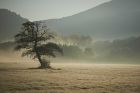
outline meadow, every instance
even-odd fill
[[[88,63],[68,62],[57,62],[59,63],[54,62],[51,64],[54,69],[36,69],[34,68],[38,66],[38,64],[31,62],[1,62],[0,65],[0,93],[140,93],[140,65],[124,64],[98,64]]]

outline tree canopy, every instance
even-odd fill
[[[47,26],[44,26],[43,23],[37,22],[32,22],[28,21],[28,22],[23,23],[23,26],[21,30],[18,34],[15,35],[15,41],[17,44],[15,48],[15,50],[19,50],[24,49],[24,53],[23,51],[22,56],[25,56],[30,55],[33,59],[37,58],[39,61],[41,65],[40,68],[50,68],[49,62],[46,58],[44,61],[43,56],[47,56],[56,57],[55,53],[58,52],[62,54],[63,53],[62,49],[59,45],[52,41],[55,39],[55,35],[51,32],[49,32],[49,28],[48,30]]]

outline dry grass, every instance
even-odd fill
[[[52,70],[32,69],[28,69],[28,68],[37,66],[36,64],[32,65],[28,63],[22,63],[18,62],[20,63],[0,63],[0,93],[140,93],[140,66],[138,65],[122,65],[102,64],[87,64],[83,63],[79,64],[69,63],[53,63],[52,66],[56,68],[62,68],[57,70]]]

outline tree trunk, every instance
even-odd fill
[[[38,43],[37,37],[38,33],[37,35],[38,29],[38,25],[37,28],[37,32],[35,34],[35,40],[34,45],[34,49],[36,53],[36,55],[38,59],[38,60],[40,63],[40,67],[38,67],[42,69],[47,68],[51,68],[50,63],[50,62],[44,59],[41,59],[41,56],[38,51],[37,47]]]
[[[49,61],[43,59],[43,62],[42,60],[40,68],[51,68],[50,63]]]
[[[36,51],[36,55],[38,59],[38,60],[40,63],[40,67],[38,67],[42,69],[47,68],[51,68],[50,63],[50,62],[44,59],[41,59],[41,57],[37,50]]]
[[[36,52],[36,53],[38,60],[40,63],[40,67],[38,67],[42,69],[45,68],[51,68],[50,63],[50,62],[44,59],[41,59],[41,57],[37,51]]]

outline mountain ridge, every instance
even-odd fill
[[[20,30],[21,26],[21,24],[29,20],[27,20],[27,19],[22,17],[14,12],[11,11],[7,9],[0,9],[0,42],[11,39],[13,39],[14,35]]]
[[[110,39],[115,38],[113,39],[123,38],[127,38],[127,37],[140,35],[140,17],[139,19],[140,13],[140,5],[139,7],[140,1],[138,0],[113,0],[109,2],[107,2],[105,3],[88,10],[71,16],[59,19],[44,20],[44,21],[49,28],[58,32],[59,32],[64,35],[75,34],[90,35],[96,38]]]

